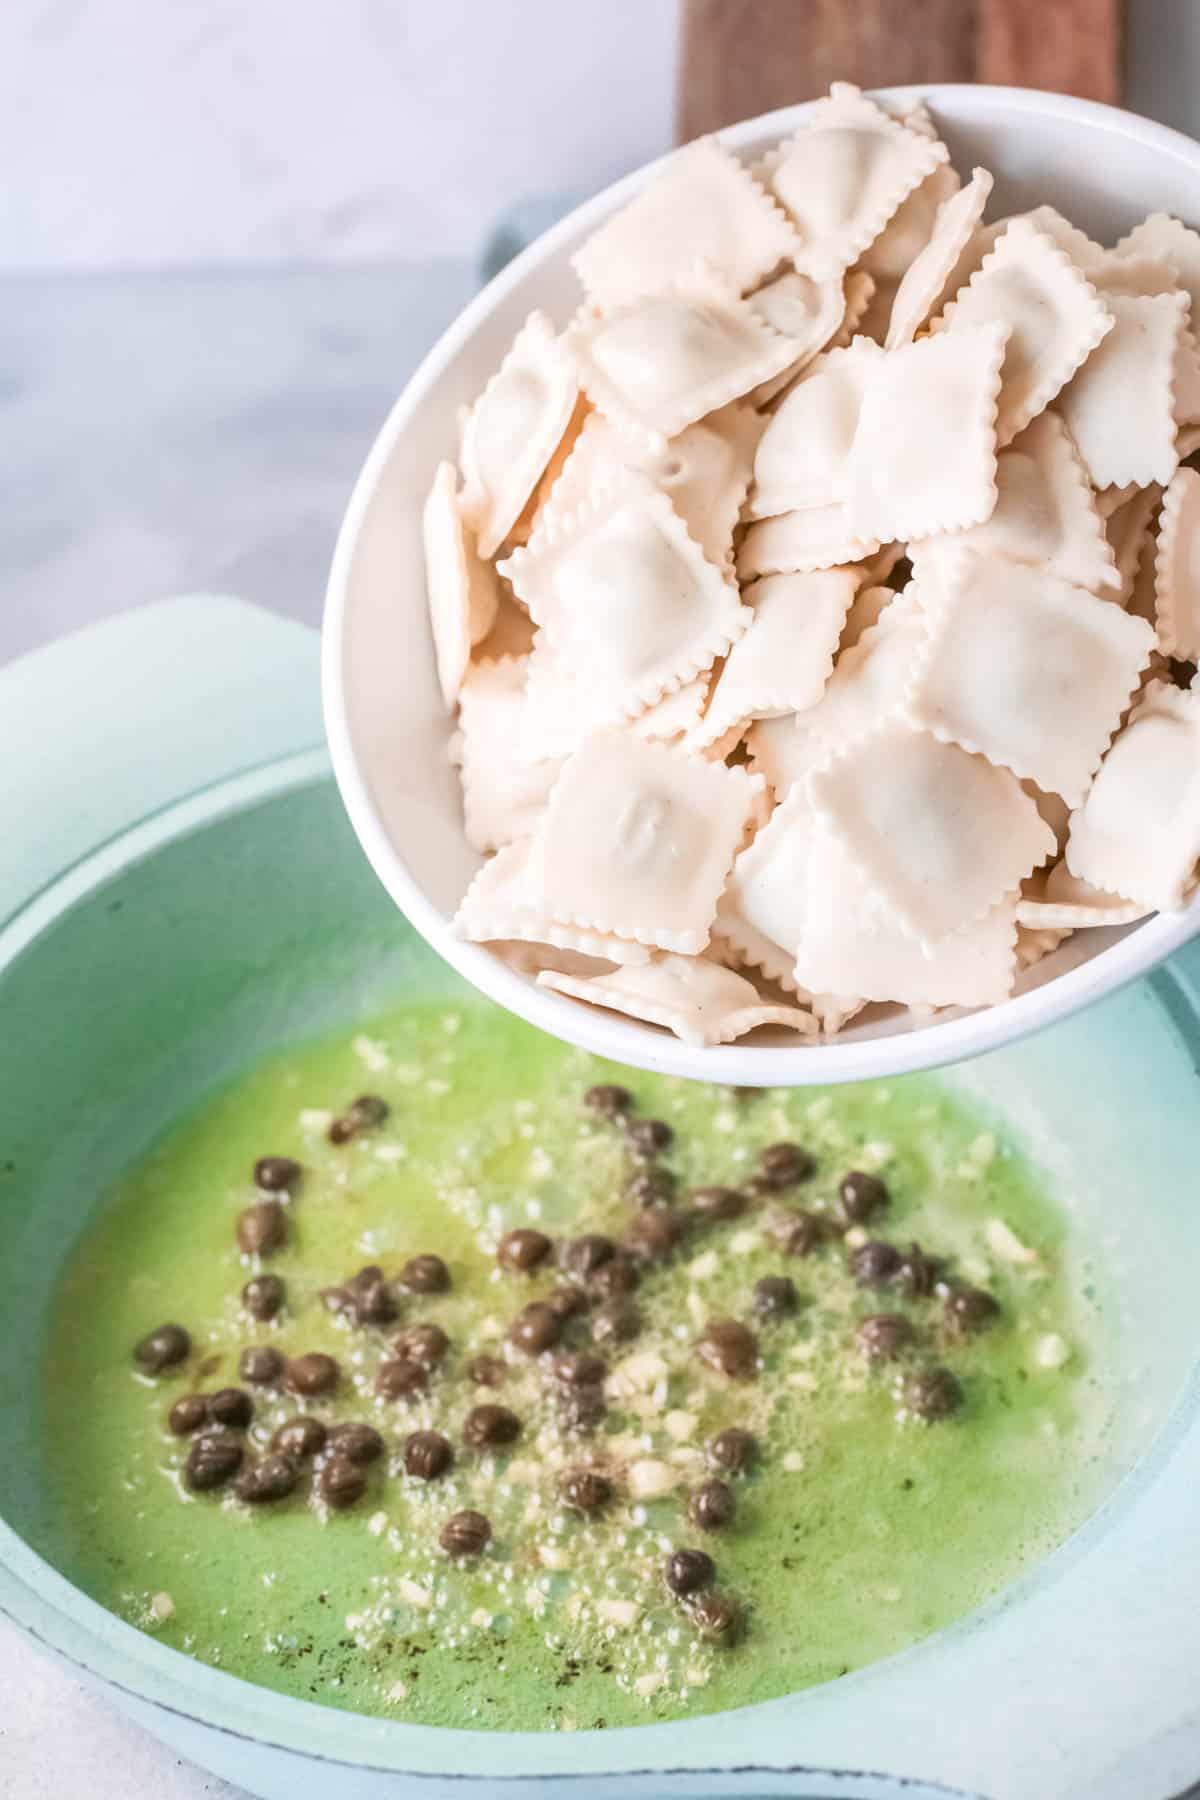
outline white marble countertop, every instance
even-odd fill
[[[411,368],[472,291],[475,273],[467,263],[443,262],[409,267],[242,274],[20,278],[0,285],[0,490],[5,496],[5,529],[0,535],[0,662],[114,611],[188,589],[232,592],[315,626],[339,515],[371,438]],[[238,1800],[233,1789],[178,1759],[0,1621],[0,1797],[4,1800],[201,1800]]]
[[[186,590],[227,591],[315,625],[339,516],[370,441],[411,369],[472,291],[475,272],[465,260],[369,268],[11,278],[0,284],[0,484],[6,519],[0,542],[0,662],[114,611]]]

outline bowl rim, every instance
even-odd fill
[[[1182,912],[1154,915],[1083,963],[1014,998],[910,1031],[860,1040],[693,1047],[659,1028],[574,1001],[511,969],[485,947],[457,938],[451,921],[432,903],[383,825],[357,754],[344,679],[347,616],[360,538],[393,453],[412,416],[482,321],[558,247],[638,192],[663,168],[665,157],[642,167],[588,199],[526,248],[470,301],[430,350],[393,404],[360,470],[338,533],[327,588],[322,627],[322,690],[326,729],[336,780],[355,833],[381,881],[399,908],[437,952],[471,984],[527,1022],[582,1049],[637,1068],[719,1083],[786,1086],[861,1080],[943,1065],[998,1048],[1090,1004],[1149,970],[1200,930],[1200,892]],[[1200,179],[1200,145],[1170,128],[1102,103],[1020,88],[937,83],[872,90],[892,102],[951,100],[982,111],[1001,105],[1010,112],[1091,123],[1183,162]],[[812,103],[806,102],[740,122],[715,135],[733,150],[765,132],[793,129]]]
[[[1014,1608],[1058,1584],[1106,1538],[1139,1531],[1139,1502],[1169,1480],[1182,1447],[1200,1439],[1200,1366],[1194,1364],[1139,1457],[1115,1477],[1096,1507],[1066,1538],[978,1607],[928,1637],[835,1681],[743,1707],[682,1720],[571,1734],[426,1726],[331,1708],[271,1690],[196,1660],[108,1612],[34,1548],[0,1515],[0,1616],[86,1677],[121,1695],[144,1725],[213,1734],[230,1742],[333,1769],[422,1780],[489,1781],[499,1790],[521,1783],[612,1778],[694,1781],[710,1775],[752,1784],[757,1777],[808,1778],[849,1793],[972,1800],[971,1791],[927,1777],[803,1759],[803,1724],[830,1694],[863,1690],[863,1705],[880,1704],[879,1685],[916,1664],[959,1655],[968,1639],[986,1631]],[[236,813],[330,778],[329,760],[319,747],[285,753],[199,786],[112,834],[38,890],[0,929],[0,975],[20,960],[56,922],[119,875],[171,844]],[[757,1757],[738,1751],[752,1722],[763,1750]],[[194,1745],[186,1735],[172,1741],[186,1752]],[[196,1738],[197,1760],[204,1761],[202,1739]]]

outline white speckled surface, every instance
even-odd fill
[[[604,6],[546,0],[443,0],[428,6],[409,0],[201,0],[153,5],[141,0],[7,0],[0,17],[0,269],[144,267],[472,255],[490,221],[527,195],[556,185],[592,190],[666,149],[670,141],[677,0],[604,0]]]
[[[463,260],[365,269],[74,277],[25,277],[0,284],[0,485],[6,518],[0,536],[0,661],[108,613],[185,590],[229,591],[315,625],[336,529],[354,477],[376,430],[412,367],[473,290],[474,270]]]

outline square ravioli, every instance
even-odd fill
[[[921,589],[929,629],[908,696],[907,713],[914,724],[1077,804],[1081,800],[1155,645],[1153,628],[1084,590],[1015,564],[961,552],[939,565],[939,577]]]
[[[861,562],[881,549],[878,539],[863,539],[853,531],[845,503],[809,508],[759,520],[748,527],[734,558],[738,578],[742,583],[763,575],[792,572],[808,572]]]
[[[485,639],[496,621],[500,592],[495,568],[476,557],[461,514],[454,465],[444,461],[438,468],[423,510],[422,521],[429,614],[439,683],[447,708],[454,705],[467,671],[472,646]]]
[[[863,539],[902,540],[965,528],[987,519],[996,503],[996,412],[1008,327],[996,322],[928,338],[882,355],[869,372],[849,459],[848,512],[852,528]],[[759,448],[758,466],[769,430]]]
[[[455,933],[467,941],[490,943],[524,943],[569,952],[623,965],[648,962],[650,952],[641,944],[619,938],[616,934],[578,927],[554,918],[546,909],[533,879],[530,838],[524,838],[501,849],[477,874],[462,901],[454,922]]]
[[[538,896],[551,917],[658,948],[694,954],[705,948],[721,891],[763,785],[760,778],[623,732],[591,736],[563,769],[532,843]]]
[[[1115,595],[1123,606],[1130,606],[1138,576],[1163,497],[1163,489],[1155,483],[1144,489],[1133,488],[1129,498],[1116,505],[1106,519],[1106,534],[1112,551],[1119,584]],[[1110,490],[1116,495],[1121,490]]]
[[[1132,259],[1149,259],[1170,265],[1190,301],[1190,317],[1193,328],[1200,324],[1200,234],[1169,215],[1158,213],[1148,216],[1118,243],[1115,254]]]
[[[1113,327],[1058,397],[1057,408],[1067,424],[1096,488],[1133,482],[1139,486],[1169,482],[1177,465],[1175,402],[1176,365],[1187,320],[1188,297],[1180,293],[1133,295],[1105,292],[1105,303],[1115,319]]]
[[[912,682],[927,633],[927,622],[916,587],[911,584],[901,595],[894,597],[873,626],[864,629],[856,644],[841,652],[820,700],[796,719],[800,732],[824,748],[820,760],[865,736],[900,712]]]
[[[619,430],[600,413],[591,413],[543,506],[535,531],[554,519],[560,520],[615,485],[625,469],[638,471],[666,495],[709,561],[721,567],[731,561],[734,532],[751,477],[753,457],[765,421],[747,405],[735,401],[660,445],[636,440]]]
[[[528,659],[509,658],[478,664],[471,669],[460,693],[460,721],[455,758],[459,762],[463,791],[466,836],[472,847],[482,852],[494,851],[532,832],[561,767],[561,758],[529,762],[520,755]]]
[[[793,785],[806,779],[809,771],[827,757],[828,748],[803,730],[797,715],[790,714],[754,722],[744,736],[749,766],[752,772],[762,776],[778,801],[784,800]]]
[[[941,203],[926,241],[915,256],[904,265],[889,311],[885,345],[891,351],[911,342],[931,314],[945,286],[976,231],[992,187],[992,177],[985,169],[976,168],[968,185],[953,190]]]
[[[1055,837],[1012,773],[900,722],[884,726],[808,776],[808,791],[816,814],[858,869],[863,885],[900,929],[927,947],[980,918],[1056,851]],[[858,992],[854,985],[830,980],[823,987]]]
[[[633,716],[712,665],[746,629],[752,617],[727,574],[706,560],[666,497],[645,478],[630,474],[604,497],[558,524],[557,520],[500,566],[568,675],[585,683],[594,715],[614,721]]]
[[[971,325],[998,321],[1009,326],[997,420],[997,443],[1004,446],[1047,407],[1112,328],[1113,315],[1097,291],[1048,234],[1020,216],[1010,221],[965,287],[960,290],[934,325],[935,331],[957,331]]]
[[[987,520],[966,530],[910,548],[915,563],[925,553],[955,547],[1033,567],[1075,585],[1097,591],[1116,589],[1121,579],[1086,472],[1064,423],[1053,411],[1041,414],[997,457],[997,502]]]
[[[796,226],[801,244],[795,256],[796,267],[818,278],[847,269],[882,232],[901,204],[949,154],[943,144],[903,125],[849,84],[834,84],[829,96],[814,103],[797,133],[765,158],[757,173]]]
[[[1164,495],[1154,565],[1154,593],[1159,646],[1166,655],[1191,660],[1200,659],[1200,473],[1181,467],[1172,480]]]
[[[1149,909],[1143,904],[1096,888],[1072,875],[1065,862],[1058,862],[1045,877],[1037,876],[1026,883],[1017,906],[1017,924],[1031,930],[1055,932],[1129,924],[1145,916]]]
[[[807,876],[813,828],[812,811],[803,787],[795,787],[748,847],[736,859],[713,926],[713,936],[727,942],[744,961],[784,987],[795,987],[794,963],[805,928]]]
[[[565,995],[668,1028],[684,1042],[697,1046],[728,1043],[763,1025],[779,1025],[811,1037],[819,1030],[814,1015],[796,1006],[778,1005],[762,999],[750,980],[717,963],[698,956],[663,955],[640,968],[620,970],[583,979],[548,971],[538,976],[539,984]]]
[[[935,232],[939,211],[961,188],[960,178],[948,161],[937,165],[900,205],[883,230],[862,253],[855,267],[871,275],[879,290],[893,295],[907,270],[926,248]],[[910,115],[900,120],[910,131],[919,129]],[[920,134],[937,140],[936,127]]]
[[[780,335],[749,305],[703,270],[665,292],[647,295],[609,313],[582,314],[567,332],[567,341],[577,359],[580,383],[594,406],[620,428],[659,444],[788,367],[796,358],[795,344]]]
[[[747,398],[757,407],[764,407],[794,381],[839,330],[848,312],[845,281],[837,275],[818,281],[791,268],[747,297],[752,309],[796,348],[795,360],[779,374],[758,385]]]
[[[592,302],[606,310],[668,287],[702,263],[710,264],[733,290],[746,291],[799,248],[796,233],[780,209],[737,159],[709,136],[674,152],[656,178],[594,234],[571,260]]]
[[[577,402],[578,384],[574,361],[544,313],[532,312],[496,373],[463,420],[460,459],[464,482],[461,503],[464,518],[477,535],[479,555],[492,558],[515,524],[568,427]]]
[[[844,620],[855,593],[856,575],[852,570],[835,569],[821,572],[783,574],[764,577],[745,588],[741,597],[753,614],[749,628],[730,651],[712,689],[705,717],[693,740],[697,747],[715,742],[735,725],[744,726],[756,718],[806,710],[819,699],[831,672]]]
[[[862,338],[846,349],[828,352],[812,364],[779,404],[760,439],[754,460],[754,478],[747,510],[750,518],[765,518],[844,501],[850,490],[850,459],[865,395],[878,379],[885,360],[879,347]]]
[[[817,830],[811,844],[805,887],[805,925],[793,973],[803,989],[825,986],[839,992],[855,992],[864,1000],[920,1006],[978,1006],[996,1003],[1009,996],[1015,975],[1015,897],[1009,894],[996,902],[979,918],[925,947],[899,927],[894,917],[863,888],[858,871],[834,835]]]
[[[1148,908],[1163,911],[1181,909],[1193,888],[1196,861],[1200,853],[1200,694],[1151,681],[1108,753],[1082,807],[1072,817],[1065,857],[1070,874],[1096,888],[1141,902]]]

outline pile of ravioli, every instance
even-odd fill
[[[690,1044],[724,1043],[766,1024],[819,1038],[881,1002],[915,1011],[996,1004],[1065,936],[1186,904],[1200,855],[1200,695],[1191,684],[1200,650],[1200,475],[1185,464],[1200,446],[1200,234],[1159,213],[1106,249],[1049,207],[983,224],[992,178],[979,167],[962,182],[924,107],[894,116],[853,88],[837,84],[795,134],[748,168],[711,138],[685,148],[575,255],[584,298],[563,330],[535,311],[462,423],[459,461],[438,467],[424,516],[431,623],[470,843],[487,858],[462,901],[455,927],[572,998],[667,1027]]]

